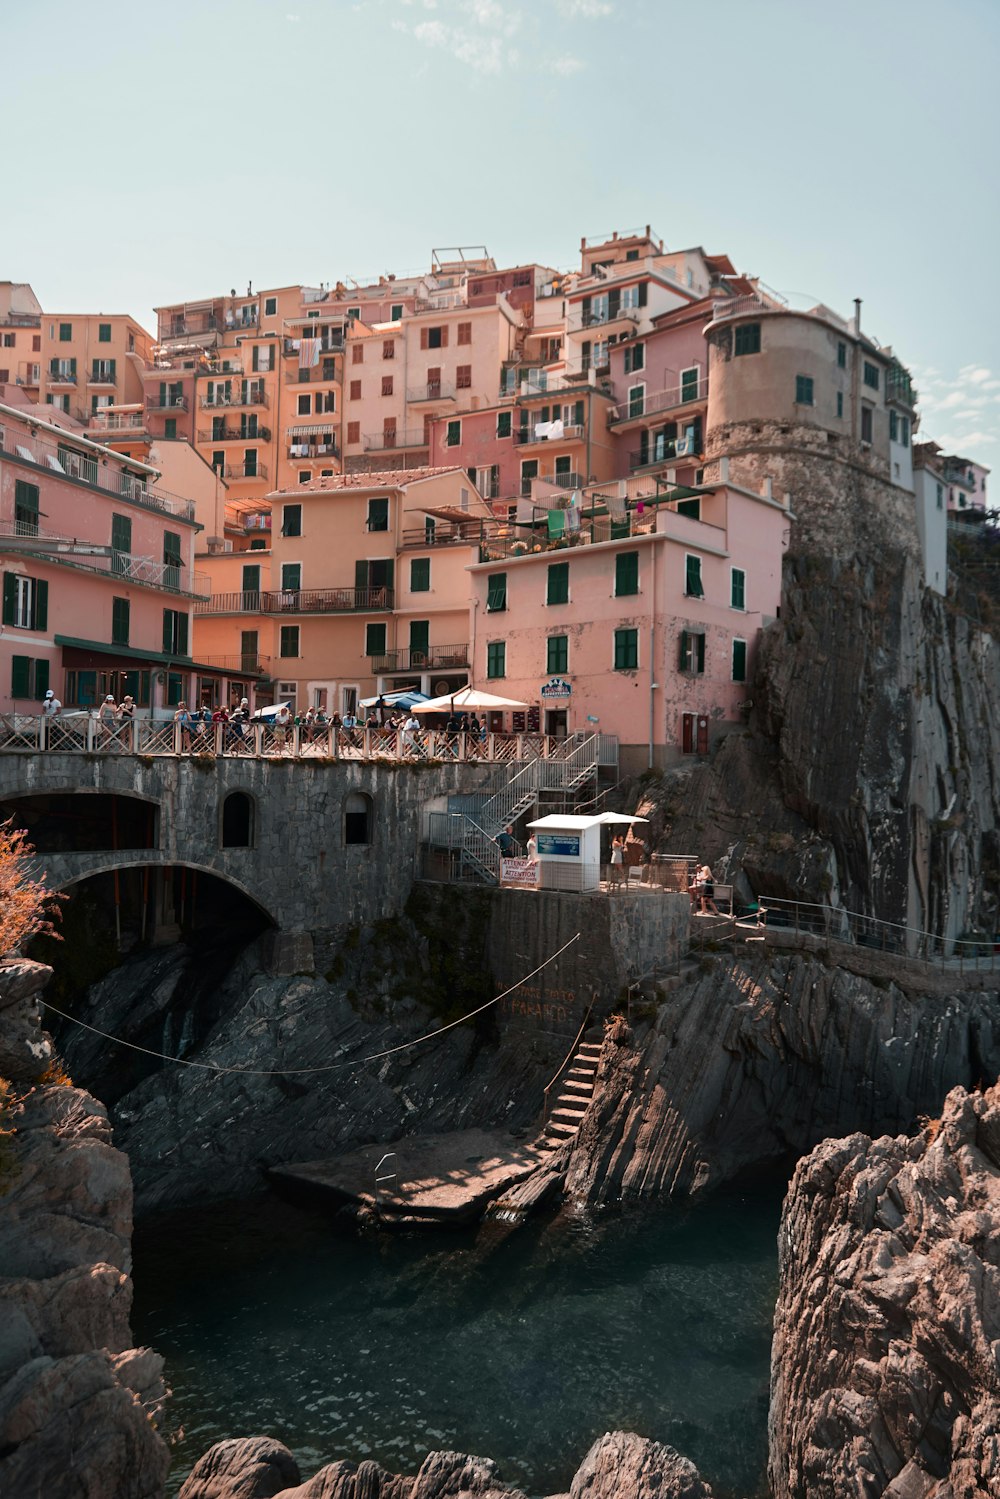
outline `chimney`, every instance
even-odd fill
[[[853,330],[855,337],[859,337],[861,329],[861,312],[862,300],[855,297],[854,302],[855,311],[853,323]]]

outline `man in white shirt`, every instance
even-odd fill
[[[40,738],[41,742],[40,747],[47,748],[49,743],[49,726],[52,720],[59,716],[62,705],[52,689],[48,689],[45,694],[41,711],[42,721]]]

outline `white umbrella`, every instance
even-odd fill
[[[467,686],[452,693],[415,704],[412,711],[419,714],[474,710],[495,711],[506,709],[522,709],[528,706],[525,702],[501,697]]]
[[[642,816],[622,814],[611,812],[604,812],[598,816],[597,821],[603,824],[630,824],[639,822],[646,823],[650,820]]]

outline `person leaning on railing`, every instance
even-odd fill
[[[40,748],[48,748],[50,740],[50,728],[53,720],[59,716],[63,706],[52,689],[47,689],[41,711],[40,736]]]

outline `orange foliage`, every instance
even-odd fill
[[[44,879],[31,878],[26,862],[34,852],[23,830],[14,827],[12,819],[0,825],[0,960],[17,952],[34,936],[41,934],[60,939],[53,924],[60,914],[58,902],[64,897],[46,887]]]

